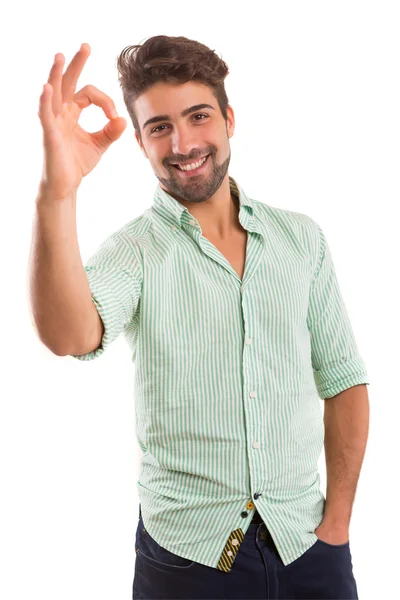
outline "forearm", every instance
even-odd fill
[[[79,252],[76,225],[76,194],[62,201],[53,201],[42,191],[36,199],[29,267],[29,296],[34,325],[42,342],[54,352],[58,353],[70,348],[78,348],[80,344],[86,342],[95,323],[94,306],[91,299],[91,293]]]
[[[352,387],[331,398],[325,399],[324,421],[325,427],[325,438],[324,442],[326,463],[327,479],[326,501],[324,515],[324,522],[333,525],[349,527],[352,508],[367,442],[369,426],[369,401],[366,383]]]

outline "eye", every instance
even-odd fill
[[[152,129],[150,133],[154,133],[155,132],[159,129],[161,128],[159,127],[165,127],[165,125],[161,125],[157,126],[158,127]]]
[[[198,113],[193,116],[199,116],[206,117],[209,115],[202,113]],[[201,118],[200,120],[202,120]]]
[[[195,119],[195,117],[203,117],[208,118],[206,117],[210,116],[204,113],[195,113],[192,118],[196,120],[204,120],[203,118],[201,119]],[[167,126],[163,124],[154,128],[150,131],[150,135],[151,134],[159,131],[156,130],[160,130],[161,127],[165,127]]]

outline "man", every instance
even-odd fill
[[[156,36],[123,51],[117,61],[124,100],[135,129],[136,140],[158,179],[152,207],[108,237],[83,268],[74,253],[74,277],[80,277],[80,294],[69,291],[64,343],[54,321],[40,325],[41,339],[59,355],[70,355],[82,361],[96,359],[123,332],[135,363],[136,436],[143,453],[138,489],[140,499],[133,598],[358,598],[348,537],[351,509],[367,440],[369,405],[366,387],[369,381],[340,292],[327,240],[320,226],[311,217],[251,199],[228,171],[235,118],[222,84],[228,72],[226,64],[208,47],[183,37]],[[71,226],[71,212],[54,177],[48,176],[41,186],[39,222],[66,227],[50,199],[58,196]],[[70,95],[79,68],[53,76],[54,84],[62,81],[61,94],[80,109],[88,105],[88,91]],[[111,120],[100,134],[103,151],[122,134],[123,119],[111,119],[111,102],[102,98]],[[65,247],[62,277],[48,272],[53,298],[68,288]],[[324,442],[327,468],[327,495],[322,494],[317,464]],[[57,149],[48,132],[47,173],[60,169],[54,158]],[[55,127],[44,93],[42,120],[46,132]],[[87,155],[76,154],[84,176],[93,166]],[[75,189],[65,164],[62,179],[65,190]],[[91,101],[101,96],[91,88]]]

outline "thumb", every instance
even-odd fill
[[[110,145],[118,139],[119,139],[125,129],[127,125],[126,120],[122,117],[118,117],[108,121],[108,122],[103,129],[92,134],[92,136],[104,151],[107,150]]]

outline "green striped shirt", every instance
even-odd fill
[[[106,327],[100,348],[85,355],[71,355],[81,360],[95,359],[123,332],[135,365],[136,436],[143,453],[137,486],[145,528],[159,545],[180,556],[229,573],[257,507],[272,537],[285,566],[299,557],[318,540],[314,532],[323,518],[325,498],[321,490],[318,462],[324,443],[323,405],[321,401],[357,384],[369,384],[365,365],[360,355],[339,288],[327,241],[319,225],[310,216],[268,205],[248,197],[235,180],[229,176],[231,193],[239,198],[239,222],[248,231],[244,274],[242,280],[226,258],[202,233],[202,229],[188,209],[157,185],[152,206],[106,239],[84,267],[95,305]]]

